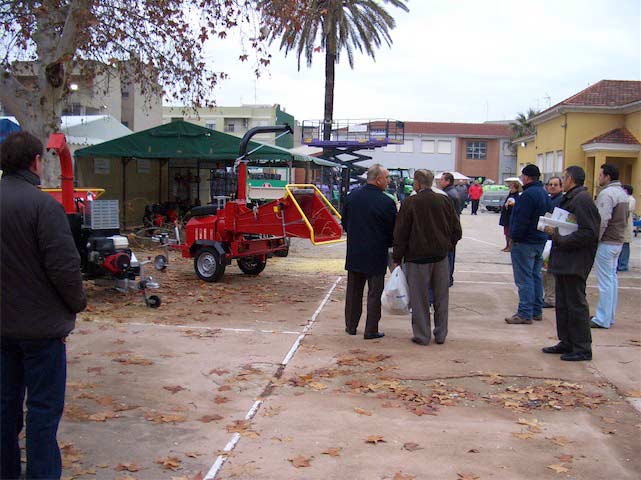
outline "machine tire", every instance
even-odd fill
[[[289,252],[289,247],[285,248],[287,249],[275,251],[273,254],[274,256],[284,258],[288,256]]]
[[[151,295],[146,299],[146,303],[149,308],[158,308],[161,304],[161,300],[159,296],[155,295]]]
[[[209,282],[216,282],[220,280],[224,274],[225,270],[225,266],[219,254],[215,249],[208,247],[203,247],[198,250],[194,258],[194,269],[198,277],[202,280]]]
[[[267,261],[265,260],[261,261],[256,257],[244,257],[237,260],[238,265],[242,272],[248,275],[258,275],[265,269]]]

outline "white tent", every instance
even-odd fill
[[[470,178],[458,172],[454,171],[455,172],[450,172],[453,176],[455,181],[456,180],[470,180]],[[440,179],[440,178],[444,172],[439,172],[439,173],[435,175],[435,179]]]
[[[67,143],[77,147],[97,144],[134,133],[130,129],[126,127],[116,119],[109,115],[92,115],[88,116],[63,116],[61,119],[61,132],[65,134],[67,138]],[[15,117],[0,117],[8,119],[17,124]]]

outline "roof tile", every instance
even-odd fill
[[[403,131],[407,134],[426,134],[467,136],[472,137],[477,136],[510,137],[511,131],[509,125],[500,124],[478,123],[457,123],[435,122],[405,122]]]
[[[628,144],[639,145],[640,143],[636,138],[628,129],[624,128],[616,128],[593,138],[584,143],[583,145],[594,143]]]

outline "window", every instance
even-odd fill
[[[541,171],[544,173],[553,173],[554,171],[554,152],[546,152],[545,157],[545,162],[544,169]]]
[[[481,141],[466,142],[466,159],[474,159],[485,160],[487,157],[487,142]]]
[[[122,91],[121,94],[122,94],[122,98],[129,98],[129,92],[127,91]]]
[[[563,173],[564,164],[563,151],[561,150],[557,150],[556,153],[555,172],[559,174]]]
[[[245,118],[243,118],[242,121],[242,126],[245,130],[246,129],[249,127],[249,119]]]
[[[205,127],[209,129],[214,130],[216,129],[216,123],[214,122],[207,122],[205,125]]]
[[[435,153],[435,141],[433,140],[422,140],[421,143],[421,152],[424,153]]]
[[[383,151],[388,152],[396,152],[397,150],[397,145],[395,144],[387,144],[383,149]]]
[[[183,117],[171,117],[171,122],[180,121],[184,120],[183,119]]]
[[[400,145],[400,150],[398,151],[405,153],[410,153],[414,151],[413,144],[413,140],[405,140],[403,144]]]
[[[510,142],[503,142],[503,154],[507,156],[513,156],[514,154],[514,150],[513,150]]]
[[[122,125],[128,128],[129,126],[129,122],[127,121],[122,121],[122,123],[121,121]]]
[[[235,131],[235,123],[231,122],[228,122],[225,126],[225,132],[232,133]]]
[[[451,145],[451,141],[447,140],[447,141],[443,140],[439,140],[438,143],[438,153],[441,154],[451,154],[452,150]]]
[[[536,164],[540,171],[543,171],[543,165],[544,161],[543,158],[543,154],[537,154],[537,160]]]

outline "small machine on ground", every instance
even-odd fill
[[[134,290],[142,293],[146,305],[154,309],[161,305],[160,297],[153,295],[147,296],[146,289],[159,287],[151,276],[144,277],[143,266],[151,261],[140,262],[130,248],[128,238],[120,234],[118,200],[95,200],[105,191],[100,189],[73,189],[73,170],[71,157],[64,134],[55,133],[50,136],[46,149],[58,157],[61,165],[61,189],[43,189],[62,204],[68,219],[73,237],[81,258],[81,266],[83,277],[99,284],[110,284],[120,291]],[[167,262],[155,262],[162,266]]]
[[[221,280],[227,266],[235,259],[239,267],[245,274],[258,275],[264,270],[268,258],[289,249],[289,237],[309,238],[314,245],[330,244],[343,241],[339,214],[315,185],[307,184],[289,184],[285,186],[285,194],[282,198],[261,205],[247,204],[247,146],[251,137],[257,133],[292,132],[290,125],[256,127],[247,132],[241,141],[240,156],[236,162],[238,180],[236,197],[222,205],[208,205],[191,209],[192,217],[185,227],[185,243],[176,245],[184,258],[194,258],[194,269],[200,279],[210,282]]]

